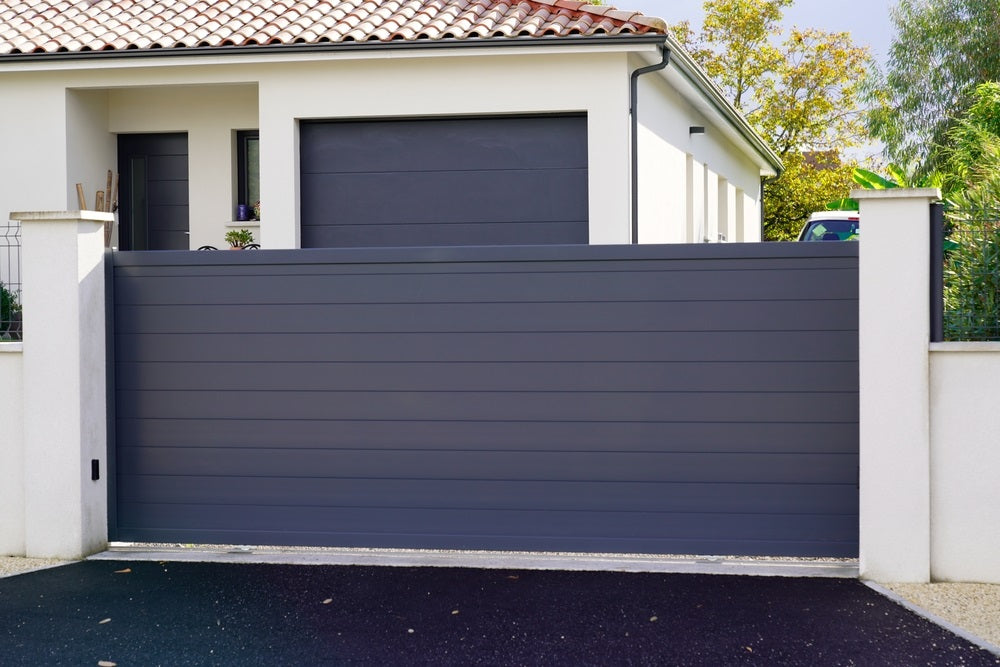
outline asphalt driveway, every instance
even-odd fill
[[[88,561],[0,580],[0,665],[145,665],[999,665],[1000,659],[898,605],[853,579],[758,577],[714,575],[390,567],[153,562]]]

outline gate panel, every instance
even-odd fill
[[[857,244],[755,244],[745,245],[466,248],[267,251],[248,253],[116,253],[114,257],[115,457],[112,539],[133,541],[749,555],[855,556],[857,552],[858,381],[857,376]]]

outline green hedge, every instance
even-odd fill
[[[17,295],[0,282],[0,340],[21,340],[21,335],[20,318],[21,306],[18,301]]]

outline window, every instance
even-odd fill
[[[238,204],[247,204],[252,211],[255,203],[260,200],[259,187],[259,131],[255,130],[237,131]]]

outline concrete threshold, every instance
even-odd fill
[[[124,543],[112,543],[107,551],[90,556],[88,560],[205,562],[418,567],[461,567],[491,569],[518,569],[682,573],[758,576],[858,578],[857,559],[838,559],[677,555],[438,550],[408,549],[275,547],[232,545],[160,545]]]

